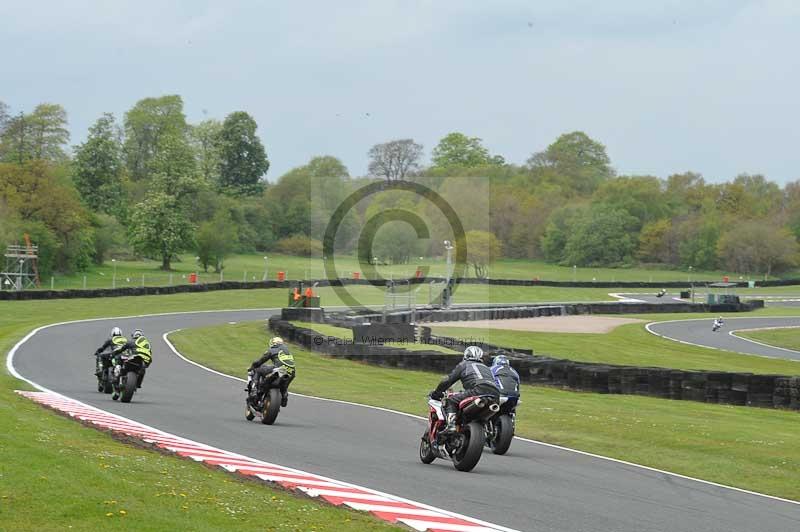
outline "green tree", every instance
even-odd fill
[[[211,264],[216,272],[220,272],[224,266],[224,259],[235,249],[238,237],[236,225],[228,212],[220,210],[210,221],[201,224],[198,230],[197,241],[197,251],[200,264],[206,273]]]
[[[670,253],[669,238],[672,232],[671,220],[666,218],[646,223],[639,234],[639,241],[636,256],[640,261],[655,263],[668,263],[671,259]]]
[[[610,161],[604,145],[592,139],[582,132],[577,131],[562,135],[544,151],[532,155],[527,162],[537,181],[544,182],[550,182],[562,187],[565,194],[585,196],[590,194],[605,180],[613,176],[614,172],[610,165]]]
[[[585,206],[568,204],[553,211],[548,219],[547,224],[541,242],[541,247],[544,257],[547,261],[559,263],[564,260],[564,255],[567,242],[576,224],[586,208]]]
[[[126,251],[125,229],[115,217],[111,215],[103,213],[97,213],[92,216],[91,224],[94,230],[93,237],[93,261],[95,264],[102,265],[106,259],[116,253]]]
[[[190,126],[190,132],[189,136],[191,144],[194,150],[197,163],[197,168],[200,174],[207,182],[212,183],[219,184],[220,166],[221,162],[220,135],[222,128],[222,123],[215,119],[208,119],[194,126]]]
[[[677,230],[679,242],[678,249],[681,266],[685,268],[690,266],[696,269],[705,270],[714,270],[717,266],[717,246],[720,235],[720,229],[719,222],[713,214],[708,214],[704,216],[698,215],[681,222]]]
[[[65,147],[69,140],[69,133],[67,129],[67,114],[61,105],[44,103],[37,106],[32,113],[28,114],[21,113],[15,117],[7,118],[0,139],[0,153],[5,161],[21,163],[32,160],[45,160],[55,162],[60,162],[67,159]]]
[[[784,271],[789,268],[797,265],[800,254],[800,246],[788,229],[774,226],[764,221],[748,221],[737,225],[723,234],[719,240],[718,247],[720,258],[726,267],[739,273],[754,274],[763,274],[765,280],[774,272]]]
[[[224,121],[218,136],[220,162],[219,166],[220,176],[220,185],[222,189],[238,194],[252,194],[261,192],[260,180],[269,169],[269,163],[264,146],[256,133],[257,125],[255,121],[248,113],[240,111],[229,114]]]
[[[122,156],[121,131],[112,114],[104,113],[90,129],[88,139],[75,149],[75,158],[73,162],[73,180],[85,204],[94,211],[119,215],[124,207],[123,163]]]
[[[658,178],[651,176],[621,176],[604,181],[595,192],[592,197],[593,203],[603,203],[617,209],[621,209],[638,219],[637,230],[647,223],[665,217],[669,215],[669,205],[662,189],[662,183]]]
[[[176,253],[192,247],[194,226],[190,222],[189,218],[176,197],[157,190],[148,193],[143,201],[135,206],[131,218],[131,240],[136,250],[146,255],[160,258],[162,263],[161,269],[167,271],[171,270],[171,260]]]
[[[419,254],[419,241],[415,231],[409,224],[399,221],[393,221],[383,225],[376,233],[371,252],[371,255],[378,258],[382,263],[390,262],[394,264],[407,264],[411,258]]]
[[[433,150],[432,155],[433,166],[442,168],[455,167],[473,167],[497,163],[501,160],[490,156],[488,149],[483,146],[480,138],[474,137],[469,137],[459,132],[452,132],[441,139],[438,144]]]
[[[124,150],[129,175],[135,182],[151,177],[153,173],[160,173],[169,177],[187,175],[193,173],[195,164],[194,155],[188,140],[188,127],[183,110],[183,101],[179,95],[168,95],[156,98],[146,98],[139,101],[125,114],[124,122],[125,136]]]
[[[598,205],[593,207],[576,221],[564,247],[564,263],[581,266],[619,266],[631,263],[636,244],[633,232],[638,220],[625,211],[604,205]]]
[[[476,277],[483,279],[488,276],[490,266],[495,260],[501,256],[502,251],[502,247],[500,242],[494,234],[487,231],[475,230],[471,230],[466,233],[467,251],[467,263],[472,266],[474,272]]]

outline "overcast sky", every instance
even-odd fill
[[[341,158],[354,176],[366,174],[367,150],[375,143],[408,136],[424,144],[427,156],[440,138],[453,130],[482,138],[491,151],[519,164],[564,132],[582,130],[605,145],[618,173],[667,175],[688,170],[700,171],[710,181],[728,180],[740,172],[761,173],[780,183],[800,178],[800,1],[675,0],[666,2],[618,1],[425,1],[399,0],[292,2],[112,1],[27,2],[0,0],[0,99],[17,111],[30,111],[39,102],[61,103],[68,111],[73,144],[83,141],[88,127],[104,111],[114,112],[119,118],[141,97],[180,93],[190,122],[243,109],[255,116],[271,162],[270,181],[315,155],[329,154]]]

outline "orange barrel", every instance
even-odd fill
[[[192,284],[196,284],[197,282],[197,274],[193,272],[189,274],[189,283]]]
[[[356,280],[360,279],[360,272],[353,271],[353,279]]]
[[[284,281],[285,279],[285,272],[283,271],[279,271],[277,274],[277,280],[280,281]]]
[[[727,283],[728,281],[729,283],[729,277],[727,276],[723,276],[723,282]]]
[[[423,276],[423,272],[421,268],[417,268],[415,273],[415,277],[418,278],[422,278]]]

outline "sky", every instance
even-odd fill
[[[88,127],[105,111],[120,118],[141,97],[181,94],[190,123],[244,109],[256,119],[271,162],[270,181],[317,155],[336,155],[355,176],[367,173],[367,152],[374,143],[409,137],[424,145],[427,159],[439,139],[453,130],[481,138],[491,152],[519,164],[566,132],[581,130],[604,144],[618,174],[667,175],[692,170],[715,182],[729,180],[741,173],[761,173],[780,183],[800,179],[800,31],[800,2],[789,0],[560,1],[496,0],[485,2],[403,0],[284,2],[262,1],[33,1],[0,0],[0,98],[15,111],[30,111],[40,102],[60,103],[68,112],[73,145],[84,141]]]

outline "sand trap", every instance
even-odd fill
[[[642,323],[646,321],[639,319],[584,315],[575,316],[561,316],[528,318],[489,320],[442,322],[430,323],[431,327],[450,327],[484,329],[499,329],[536,332],[583,333],[606,333],[621,325],[633,323]]]

